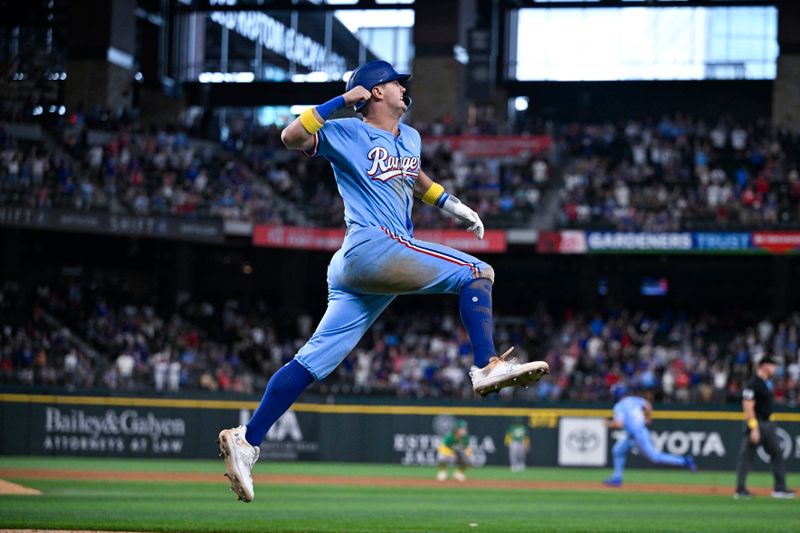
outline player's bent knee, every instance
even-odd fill
[[[495,270],[489,265],[485,265],[487,266],[481,268],[479,277],[482,278],[487,279],[493,284],[495,280]]]

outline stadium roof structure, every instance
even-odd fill
[[[353,10],[400,9],[414,8],[414,0],[352,0],[348,3],[319,1],[275,0],[239,0],[228,5],[224,2],[209,0],[185,0],[175,5],[178,11],[200,12],[207,11],[316,11]],[[566,8],[622,8],[645,7],[649,8],[702,7],[766,7],[780,4],[781,0],[500,0],[500,6],[505,10],[514,9],[541,8],[551,9]]]
[[[346,10],[405,9],[413,7],[414,0],[353,0],[347,3],[335,3],[289,0],[239,0],[228,5],[224,1],[204,0],[186,0],[176,5],[178,11],[198,12],[211,11],[258,11],[262,12],[277,11],[305,11],[320,12]]]
[[[662,7],[666,8],[685,7],[765,7],[779,4],[780,0],[506,0],[502,3],[507,6],[512,5],[517,8],[545,8],[549,9],[560,8],[616,8],[639,7],[655,8]]]

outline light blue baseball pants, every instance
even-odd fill
[[[683,457],[658,451],[653,444],[651,438],[649,431],[646,426],[642,426],[628,430],[626,428],[626,437],[616,443],[612,450],[614,467],[613,478],[622,480],[627,454],[634,445],[638,447],[642,454],[650,461],[656,464],[662,464],[676,466],[685,466],[685,460]]]
[[[318,381],[332,372],[353,349],[375,320],[398,294],[429,294],[460,293],[462,288],[472,280],[483,276],[493,281],[493,270],[489,265],[469,255],[446,246],[399,236],[384,228],[364,227],[349,231],[341,248],[335,253],[328,267],[328,307],[314,334],[298,352],[296,358]]]

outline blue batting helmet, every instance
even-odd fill
[[[619,401],[629,393],[627,386],[623,383],[618,383],[612,387],[611,391],[614,401]]]
[[[411,78],[411,74],[406,74],[398,73],[389,62],[381,60],[375,60],[366,63],[356,68],[347,82],[346,89],[348,91],[359,85],[371,91],[375,86],[392,81],[398,80],[403,83]],[[363,101],[354,105],[355,111],[360,111],[367,102]],[[410,97],[406,103],[410,108]]]

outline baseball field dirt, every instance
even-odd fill
[[[1,479],[0,480],[0,495],[39,495],[42,493],[40,491]]]
[[[610,469],[558,468],[532,468],[515,474],[500,466],[469,470],[467,482],[436,482],[436,467],[345,463],[258,462],[255,472],[256,501],[248,504],[237,502],[222,474],[223,461],[128,458],[110,459],[0,456],[0,479],[42,492],[37,496],[0,494],[0,526],[3,530],[60,532],[99,531],[179,533],[283,533],[304,532],[327,533],[452,533],[468,531],[507,533],[548,532],[573,532],[638,533],[654,531],[672,533],[697,532],[784,532],[796,530],[800,519],[800,501],[776,500],[768,496],[772,476],[765,472],[752,473],[750,487],[758,497],[748,501],[732,499],[733,472],[696,472],[664,469],[630,470],[622,489],[605,488],[601,483]]]
[[[337,486],[425,488],[437,488],[441,487],[454,488],[521,490],[568,490],[591,491],[595,490],[620,491],[657,494],[661,493],[684,494],[730,494],[730,488],[711,485],[686,485],[662,483],[631,483],[619,488],[600,487],[597,482],[561,481],[529,481],[472,479],[462,483],[454,481],[440,482],[433,479],[403,478],[380,476],[285,475],[255,474],[254,479],[255,485],[292,485]],[[52,470],[4,468],[0,470],[0,478],[13,478],[59,480],[87,480],[209,483],[226,484],[222,474],[217,474],[194,472],[172,472],[166,473],[144,472]],[[771,491],[767,488],[752,488],[755,495],[767,495]],[[13,485],[0,479],[0,494],[2,494],[2,483]],[[17,485],[20,491],[31,490]]]

